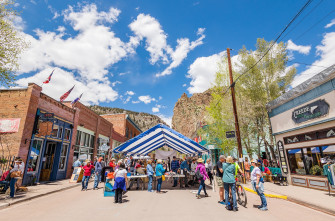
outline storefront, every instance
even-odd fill
[[[281,96],[267,105],[270,120],[273,134],[275,136],[280,157],[280,162],[283,174],[287,174],[290,182],[294,185],[335,192],[335,186],[328,185],[328,181],[325,175],[325,166],[327,162],[335,163],[335,65],[334,65],[311,78]],[[334,178],[335,174],[331,174]]]
[[[106,159],[104,158],[108,157],[108,151],[110,148],[110,142],[109,137],[104,136],[100,134],[99,133],[98,146],[97,153],[97,157],[102,157],[106,162]]]
[[[78,126],[77,129],[76,144],[75,142],[74,153],[73,162],[77,160],[78,158],[82,161],[87,160],[85,159],[92,160],[93,160],[94,149],[95,133],[92,131],[80,126]]]
[[[66,178],[67,163],[70,149],[72,135],[73,123],[63,119],[57,116],[53,113],[46,112],[42,110],[38,109],[36,115],[35,124],[30,144],[24,179],[24,184],[62,179]]]

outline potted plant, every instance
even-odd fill
[[[316,165],[314,166],[310,169],[310,174],[313,175],[322,175],[322,168],[320,166]]]

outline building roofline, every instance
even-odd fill
[[[335,78],[335,64],[325,69],[319,73],[295,87],[290,90],[277,98],[266,105],[268,111],[270,112],[274,109],[291,100],[302,95],[311,90]]]
[[[132,119],[131,121],[131,119],[127,113],[126,117],[126,121],[127,119],[136,129],[140,131],[141,134],[142,132],[142,130],[137,126],[135,122],[134,123]]]

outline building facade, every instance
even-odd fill
[[[280,157],[280,161],[283,173],[287,175],[291,184],[311,188],[335,192],[335,186],[328,185],[328,181],[324,173],[324,167],[327,161],[335,161],[335,64],[329,68],[325,70],[299,85],[268,104],[267,106],[273,134],[275,136]]]

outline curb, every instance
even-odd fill
[[[30,197],[10,203],[5,203],[5,204],[0,206],[0,210],[10,207],[12,205],[14,205],[31,200],[48,195],[59,192],[74,188],[79,186],[82,184],[75,184],[75,185],[55,190],[45,193],[44,193]]]
[[[265,196],[272,198],[277,198],[287,200],[288,198],[288,197],[284,195],[280,195],[268,194],[264,193]],[[255,191],[247,187],[243,187],[246,191],[251,192],[257,194]]]

